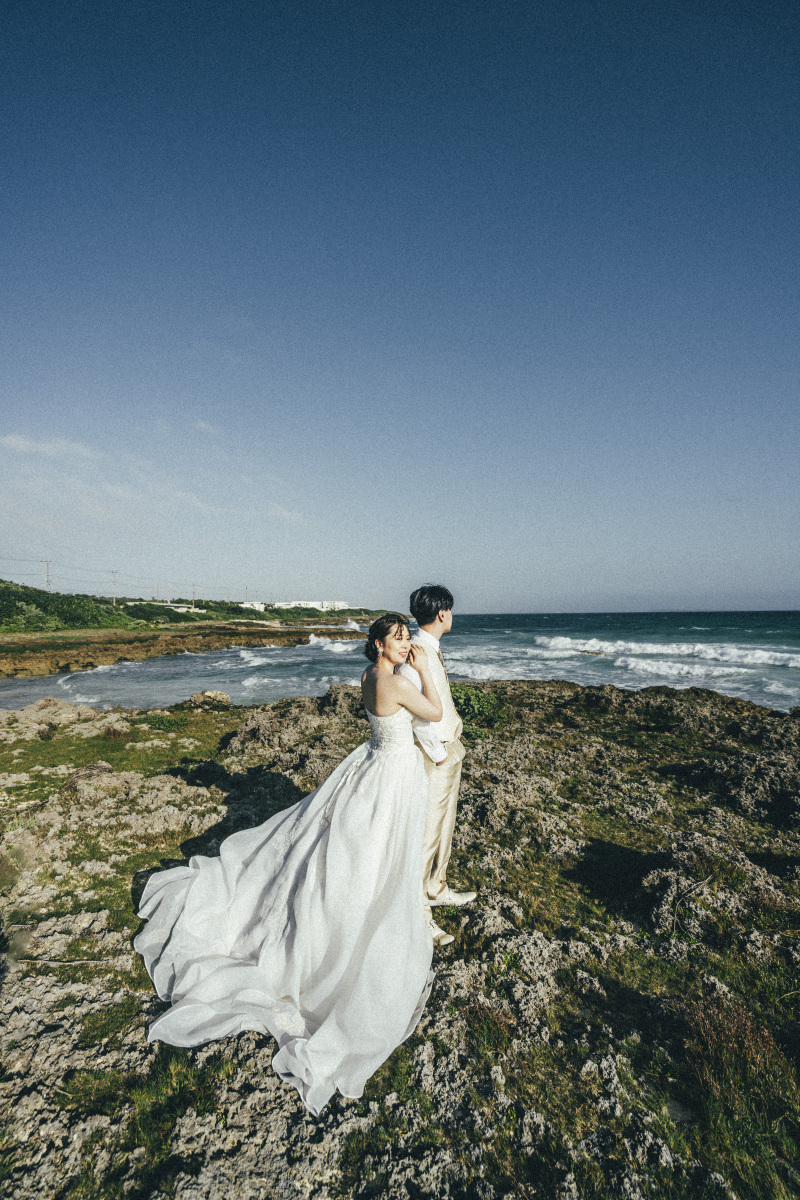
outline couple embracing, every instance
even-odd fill
[[[219,858],[193,857],[188,865],[156,873],[148,881],[138,914],[148,922],[134,941],[161,998],[171,1005],[150,1027],[149,1038],[188,1048],[247,1030],[273,1035],[279,1047],[272,1065],[283,1080],[295,1087],[308,1108],[317,1115],[336,1089],[347,1097],[360,1097],[369,1077],[416,1027],[432,985],[432,950],[454,940],[434,921],[432,908],[469,903],[476,893],[453,891],[446,882],[464,751],[459,740],[461,725],[453,703],[438,641],[452,626],[453,597],[445,587],[429,584],[411,594],[411,611],[419,627],[412,636],[406,618],[388,613],[370,626],[365,651],[370,663],[360,684],[373,737],[348,756],[316,791],[260,826],[231,835],[220,847]]]

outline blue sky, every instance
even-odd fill
[[[185,594],[194,582],[216,595],[340,598],[371,605],[405,606],[410,588],[425,580],[447,582],[464,612],[798,607],[798,238],[800,17],[791,4],[696,3],[220,3],[24,3],[11,3],[1,56],[0,247],[0,504],[5,513],[0,576],[38,583],[41,558],[53,559],[53,586],[102,592],[113,567],[128,594],[152,594],[158,578]]]

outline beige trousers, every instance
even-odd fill
[[[430,901],[436,899],[446,886],[446,873],[451,853],[464,749],[460,741],[456,740],[447,744],[447,759],[440,765],[434,764],[423,751],[423,760],[430,784],[430,798],[423,845],[423,890],[427,919],[431,918]]]

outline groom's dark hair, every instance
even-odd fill
[[[454,599],[452,593],[442,585],[426,584],[415,590],[410,597],[410,611],[419,626],[426,625],[434,621],[440,611],[451,611],[454,605]]]

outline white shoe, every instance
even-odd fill
[[[428,901],[431,907],[438,906],[463,906],[475,900],[477,895],[476,891],[457,892],[449,887],[445,888],[436,899],[432,899]]]
[[[442,947],[451,943],[455,940],[453,935],[440,928],[434,921],[429,921],[429,928],[432,935],[434,946]]]

